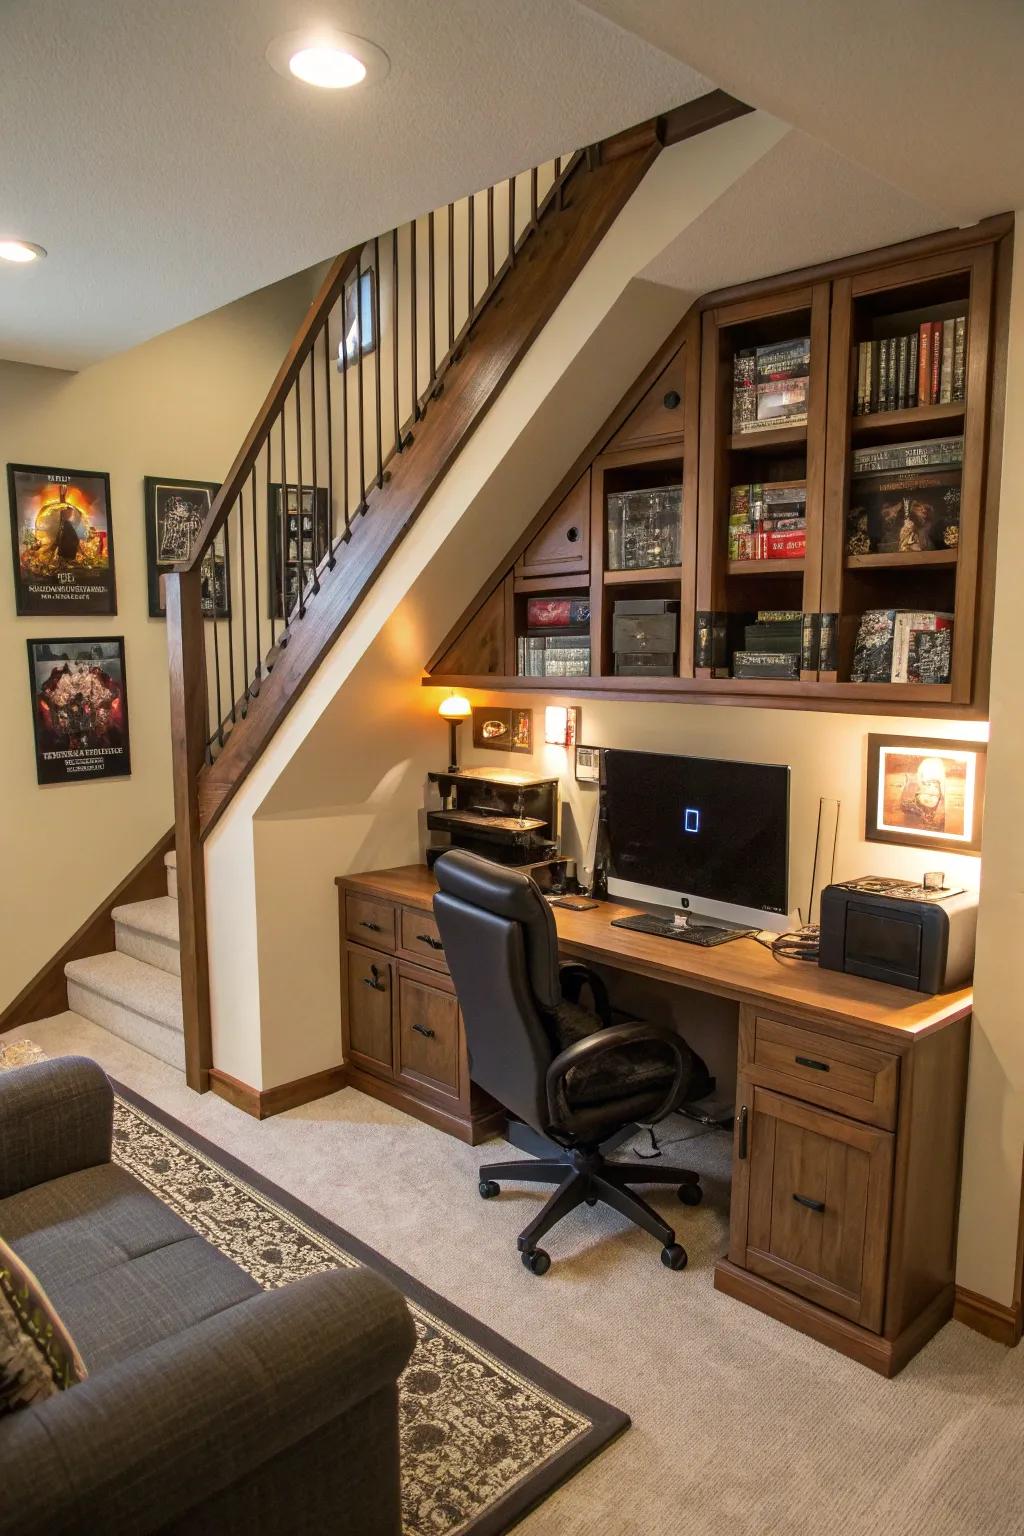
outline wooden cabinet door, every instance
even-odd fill
[[[402,964],[399,975],[398,1017],[396,1035],[396,1075],[418,1085],[424,1085],[457,1097],[459,1093],[459,1050],[460,1034],[458,1001],[452,985],[438,975],[419,971]]]
[[[522,578],[556,576],[588,572],[590,555],[590,517],[591,473],[589,468],[565,497],[527,547],[516,565],[515,575]]]
[[[734,1181],[730,1258],[744,1268],[876,1333],[882,1331],[893,1156],[893,1135],[754,1086],[741,1076],[737,1123],[737,1177]]]
[[[345,1007],[343,1019],[343,1047],[346,1057],[353,1056],[359,1065],[380,1073],[382,1069],[390,1076],[393,1064],[392,1028],[393,1015],[394,969],[393,963],[380,954],[349,946],[346,955]]]

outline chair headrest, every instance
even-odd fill
[[[554,918],[535,881],[522,871],[506,867],[464,850],[452,849],[442,855],[434,865],[434,873],[442,891],[463,901],[521,925],[531,986],[538,1002],[545,1010],[557,1007],[561,997],[559,978],[557,935]]]

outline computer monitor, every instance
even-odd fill
[[[706,915],[755,927],[785,928],[788,911],[788,838],[790,769],[786,766],[610,749],[604,752],[604,796],[610,858],[608,893],[630,900],[688,908]]]

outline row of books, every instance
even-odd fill
[[[856,475],[869,472],[962,466],[964,436],[950,436],[904,443],[879,445],[854,449],[851,458],[852,473]]]
[[[557,634],[535,635],[529,634],[517,637],[517,675],[531,677],[572,677],[589,675],[591,651],[589,635]]]
[[[940,612],[883,609],[867,610],[861,617],[855,644],[850,681],[862,683],[901,683],[940,684],[949,682],[951,671],[953,614]]]
[[[957,548],[959,543],[961,473],[959,469],[884,471],[853,478],[846,524],[846,553],[853,556],[874,553],[894,553],[907,554]]]
[[[527,600],[527,631],[553,629],[563,629],[574,625],[585,631],[590,623],[590,599],[559,597],[534,597]]]
[[[923,322],[916,332],[859,343],[857,350],[856,414],[861,415],[963,401],[965,394],[966,368],[966,316]]]
[[[755,621],[744,626],[744,647],[732,653],[732,674],[734,678],[795,680],[799,679],[803,634],[803,615],[801,611],[781,610],[759,610]]]
[[[804,337],[776,344],[738,349],[733,358],[732,433],[745,433],[783,426],[806,425],[810,354],[810,338]]]
[[[803,558],[806,552],[806,485],[802,482],[777,482],[769,484],[736,485],[731,488],[728,528],[728,559],[733,560]]]

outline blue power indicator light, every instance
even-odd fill
[[[698,833],[700,829],[700,810],[695,808],[686,808],[684,811],[684,832],[693,834]]]

